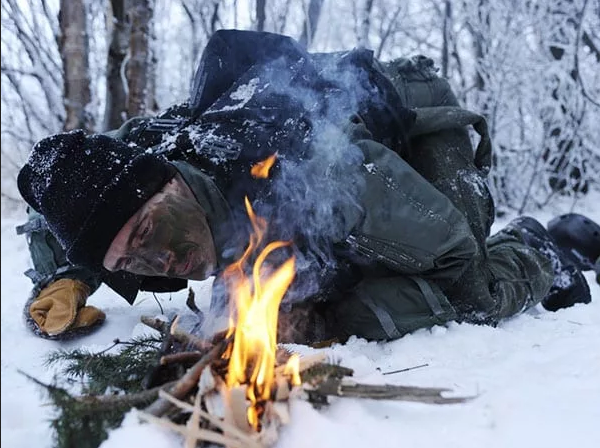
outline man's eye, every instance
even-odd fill
[[[140,239],[143,240],[149,233],[152,225],[148,224],[146,225],[145,225],[140,235]]]

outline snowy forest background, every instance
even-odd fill
[[[115,128],[131,116],[154,113],[186,98],[191,76],[203,48],[212,33],[221,28],[255,29],[282,33],[297,39],[311,51],[345,50],[358,46],[370,47],[381,60],[423,54],[434,59],[441,76],[449,78],[462,105],[487,116],[495,148],[494,164],[490,180],[499,213],[526,212],[541,208],[560,195],[574,205],[593,190],[600,190],[600,35],[600,0],[591,0],[111,0],[2,0],[1,80],[2,214],[23,208],[14,181],[34,142],[49,134],[80,127],[92,133]]]

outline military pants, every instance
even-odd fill
[[[452,320],[494,325],[502,319],[513,315],[538,303],[544,298],[552,284],[553,274],[550,262],[540,253],[525,245],[517,227],[510,225],[490,238],[490,230],[494,217],[494,204],[485,180],[491,161],[491,146],[483,118],[462,109],[447,82],[436,75],[431,60],[421,57],[412,60],[400,59],[384,65],[383,69],[396,86],[405,106],[417,110],[417,122],[408,148],[402,149],[401,157],[419,173],[421,177],[412,179],[427,189],[430,183],[438,190],[466,217],[477,247],[470,259],[465,261],[459,274],[450,276],[438,275],[435,269],[417,274],[399,269],[392,273],[387,269],[366,277],[341,300],[330,306],[327,311],[335,334],[342,339],[352,335],[378,340],[394,339],[419,328],[429,327]],[[469,123],[481,135],[477,150],[473,149],[467,129]],[[408,223],[405,228],[410,233],[411,227]]]

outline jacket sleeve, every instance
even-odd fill
[[[364,158],[362,173],[364,184],[360,201],[363,211],[362,218],[356,223],[346,241],[353,249],[373,260],[377,260],[396,272],[407,275],[423,275],[433,279],[452,281],[458,278],[478,249],[465,216],[456,209],[450,200],[419,174],[395,152],[373,140],[364,125],[352,123],[349,133],[352,142],[362,151]]]

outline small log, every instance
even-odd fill
[[[190,351],[186,352],[181,352],[165,355],[160,358],[160,364],[164,365],[176,363],[182,363],[197,362],[203,355],[203,353],[196,351]]]

